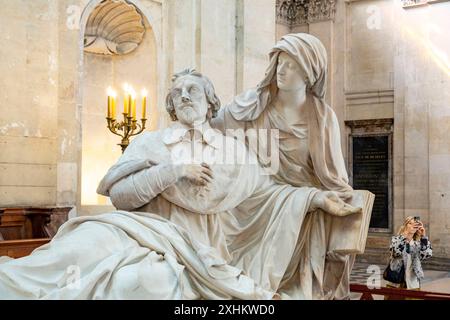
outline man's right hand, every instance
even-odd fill
[[[212,170],[208,164],[204,163],[200,164],[181,164],[176,166],[177,174],[179,178],[184,178],[196,185],[204,186],[211,182],[213,178]]]

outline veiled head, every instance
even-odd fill
[[[261,87],[266,86],[276,81],[277,85],[281,89],[285,85],[276,78],[279,76],[279,63],[286,60],[295,61],[299,67],[298,71],[300,72],[297,79],[301,76],[303,80],[312,93],[319,98],[324,98],[326,90],[327,68],[327,54],[325,48],[319,39],[309,34],[303,33],[289,34],[282,37],[276,44],[270,53],[271,62],[266,73],[266,78],[260,84]],[[286,56],[290,57],[287,59]]]

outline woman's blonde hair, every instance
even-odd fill
[[[402,226],[400,227],[398,232],[397,235],[403,234],[403,233],[406,229],[407,226],[413,219],[414,221],[414,217],[412,216],[408,216],[405,220]],[[413,240],[417,241],[420,240],[420,236],[418,232],[417,230],[413,236]]]

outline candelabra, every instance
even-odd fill
[[[133,117],[126,113],[122,113],[124,120],[119,122],[115,119],[110,117],[105,118],[107,119],[108,129],[114,134],[122,137],[120,145],[122,149],[122,154],[129,144],[129,139],[133,136],[140,134],[145,128],[145,124],[148,119],[142,118],[140,125],[135,118],[134,120]]]
[[[136,93],[130,85],[125,84],[125,96],[123,100],[124,104],[123,117],[123,121],[118,121],[116,118],[116,92],[109,87],[108,90],[108,100],[107,117],[106,117],[108,129],[114,134],[120,136],[122,139],[120,145],[123,153],[129,144],[131,137],[140,134],[145,128],[146,120],[147,122],[146,116],[147,90],[142,90],[142,113],[141,124],[136,119]]]

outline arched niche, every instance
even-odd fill
[[[155,22],[147,7],[139,0],[123,0],[121,1],[134,6],[142,17],[145,33],[137,48],[126,54],[118,54],[108,55],[91,53],[84,50],[86,26],[90,16],[104,0],[92,0],[86,6],[81,17],[79,46],[80,54],[79,59],[78,102],[81,127],[81,140],[80,153],[81,163],[79,173],[79,197],[78,202],[80,215],[90,214],[96,211],[96,207],[100,208],[110,204],[109,199],[97,194],[96,190],[99,182],[111,165],[113,165],[121,154],[121,148],[116,144],[120,143],[120,137],[113,134],[107,129],[106,119],[107,95],[107,89],[110,85],[118,93],[117,116],[120,120],[123,107],[123,84],[129,82],[138,93],[144,88],[148,90],[147,121],[146,130],[152,130],[158,126],[158,111],[156,107],[158,99],[159,86],[158,75],[162,71],[157,69],[160,55],[160,28]],[[141,99],[139,95],[137,106],[137,114],[140,119]]]

